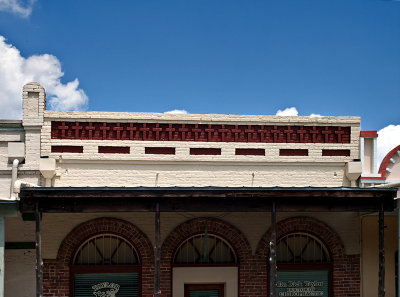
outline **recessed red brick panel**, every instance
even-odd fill
[[[52,121],[51,126],[51,139],[107,140],[157,141],[183,141],[206,142],[227,142],[262,143],[350,143],[350,137],[351,131],[350,127],[343,126],[325,126],[255,125],[195,124],[165,123],[111,122],[78,122]]]
[[[280,149],[279,154],[281,156],[308,156],[308,150],[306,149]]]
[[[322,152],[322,156],[350,156],[350,150],[342,149],[344,150],[333,150],[323,149]]]
[[[130,154],[130,147],[126,147],[108,146],[99,146],[98,149],[98,153],[113,154]]]
[[[83,153],[83,146],[51,146],[51,152],[54,153]]]
[[[237,148],[235,151],[235,155],[248,155],[261,156],[265,156],[265,149],[261,149],[247,148],[249,149],[243,148]]]
[[[145,150],[145,154],[165,154],[174,155],[175,153],[175,148],[173,147],[146,147]]]
[[[221,149],[219,148],[190,148],[190,155],[221,155]]]
[[[374,138],[379,136],[378,135],[377,131],[360,131],[360,137]]]

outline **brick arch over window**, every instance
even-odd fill
[[[109,233],[121,236],[133,244],[139,256],[142,267],[142,296],[151,297],[153,294],[154,277],[153,270],[154,256],[152,244],[145,234],[132,224],[123,220],[112,218],[98,218],[80,224],[76,227],[65,237],[60,246],[56,260],[44,260],[43,275],[43,291],[45,296],[69,296],[69,288],[70,284],[69,273],[69,267],[73,259],[75,252],[84,241],[95,235],[103,233]]]
[[[333,269],[333,292],[335,297],[348,296],[359,296],[360,292],[360,255],[346,255],[343,243],[338,234],[327,224],[316,219],[308,217],[294,217],[283,220],[277,223],[276,229],[277,235],[277,239],[289,233],[300,232],[308,233],[316,236],[324,243],[330,252]],[[258,245],[256,251],[256,256],[268,263],[269,253],[270,229],[263,236]]]
[[[246,290],[248,296],[255,296],[259,291],[253,284],[254,280],[251,274],[253,269],[255,276],[257,268],[256,268],[250,245],[245,236],[234,226],[222,220],[213,218],[196,218],[183,223],[174,229],[167,237],[162,245],[161,254],[161,286],[162,296],[171,297],[172,267],[173,258],[176,250],[184,240],[194,235],[204,233],[207,225],[207,233],[219,236],[229,242],[236,254],[239,264],[239,296],[245,296],[240,292]]]

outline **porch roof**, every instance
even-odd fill
[[[37,204],[40,211],[52,213],[82,213],[111,212],[154,212],[158,202],[161,211],[166,212],[262,212],[271,210],[272,202],[276,203],[277,211],[297,212],[304,211],[379,211],[382,207],[386,211],[392,211],[395,207],[394,198],[398,189],[377,188],[317,187],[38,187],[36,188],[22,188],[20,194],[20,212],[25,213],[34,212]]]

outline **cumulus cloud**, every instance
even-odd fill
[[[185,110],[174,109],[174,110],[163,112],[166,114],[187,114],[189,113]]]
[[[288,108],[287,108],[283,110],[278,110],[276,114],[278,116],[298,116],[298,110],[294,107],[290,107]]]
[[[35,0],[29,0],[25,1],[21,0],[0,0],[0,11],[4,11],[14,13],[22,17],[28,17],[32,12],[33,7]]]
[[[22,88],[24,84],[34,81],[39,83],[46,89],[48,106],[54,110],[81,110],[86,108],[88,102],[88,98],[83,90],[78,88],[79,84],[78,79],[62,84],[61,79],[64,74],[61,69],[61,64],[57,57],[49,54],[35,55],[26,58],[21,55],[19,50],[10,44],[6,43],[5,38],[0,35],[0,118],[16,119],[21,117]]]
[[[397,146],[400,145],[400,125],[389,125],[378,131],[378,135],[379,135],[377,142],[377,150],[378,166],[379,166],[382,160],[390,150],[391,150]]]
[[[310,113],[310,117],[321,117],[321,115],[320,114],[316,114],[312,113],[311,115]]]

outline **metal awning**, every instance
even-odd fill
[[[396,195],[397,189],[368,188],[355,188],[339,187],[335,188],[311,187],[177,187],[39,187],[35,188],[22,188],[20,194],[20,212],[25,213],[34,212],[37,204],[42,212],[61,213],[129,212],[135,211],[142,212],[155,211],[157,202],[161,211],[172,212],[258,212],[271,211],[272,202],[276,202],[276,210],[289,212],[308,211],[377,211],[383,207],[384,211],[391,211],[395,209],[394,199]]]

